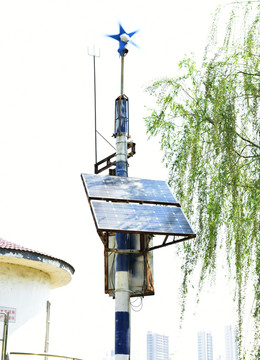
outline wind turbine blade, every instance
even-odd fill
[[[136,47],[139,48],[139,46],[130,39],[129,42],[130,43]]]
[[[120,23],[119,24],[119,31],[120,35],[125,34],[123,33],[127,33],[126,32]]]
[[[115,34],[117,35],[107,35],[105,36],[110,37],[118,41],[120,40],[120,38],[119,34]]]
[[[140,30],[136,30],[136,31],[129,33],[128,34],[128,35],[130,38]]]

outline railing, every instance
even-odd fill
[[[47,359],[49,357],[54,357],[62,359],[79,360],[83,360],[75,357],[74,357],[58,355],[43,353],[35,353],[19,352],[10,352],[10,355],[14,355],[31,356],[41,356],[46,358]]]

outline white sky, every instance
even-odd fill
[[[94,44],[102,56],[96,60],[97,78],[97,109],[98,129],[111,143],[114,124],[114,101],[120,90],[120,62],[117,52],[117,43],[103,34],[118,34],[118,20],[122,23],[126,31],[141,30],[132,38],[141,48],[130,47],[125,63],[125,92],[130,100],[130,132],[137,145],[137,154],[130,161],[129,176],[167,180],[167,173],[161,163],[161,154],[156,140],[147,141],[143,118],[145,112],[144,105],[151,101],[143,91],[146,84],[152,79],[176,74],[176,63],[187,53],[194,52],[201,54],[206,43],[210,15],[220,1],[192,0],[172,1],[136,0],[129,2],[116,1],[60,0],[0,0],[0,236],[5,239],[53,255],[69,262],[75,267],[76,272],[70,285],[52,292],[51,335],[50,352],[76,356],[86,359],[101,359],[114,347],[114,301],[104,294],[103,246],[96,232],[80,177],[80,173],[93,173],[94,163],[93,60],[87,53]],[[173,246],[155,252],[155,296],[144,299],[142,311],[136,313],[132,312],[132,348],[133,360],[146,359],[146,334],[148,330],[165,333],[170,336],[170,351],[176,353],[175,360],[197,360],[197,330],[208,329],[217,332],[220,339],[224,336],[224,326],[232,321],[230,303],[223,304],[223,296],[226,300],[226,289],[213,293],[212,288],[204,295],[195,315],[194,298],[191,294],[183,330],[179,331],[179,315],[178,296],[180,281],[179,263],[175,256]],[[99,141],[99,159],[112,153],[113,149]],[[222,351],[220,344],[215,355]]]

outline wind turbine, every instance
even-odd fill
[[[119,46],[118,51],[120,56],[122,57],[126,55],[128,51],[128,50],[126,47],[127,44],[130,43],[135,46],[138,47],[130,38],[138,32],[138,30],[128,33],[124,30],[123,26],[119,23],[119,33],[115,35],[106,35],[118,41],[119,41]]]

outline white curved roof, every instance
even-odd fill
[[[0,262],[19,265],[36,269],[45,273],[49,275],[50,281],[50,287],[55,288],[63,286],[69,283],[75,270],[70,264],[64,261],[31,249],[26,248],[20,245],[4,240],[0,237]]]

